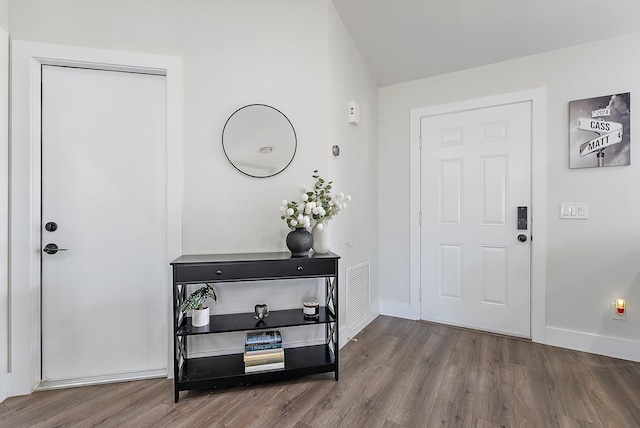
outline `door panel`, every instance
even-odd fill
[[[52,254],[42,253],[42,377],[44,381],[62,381],[166,370],[167,355],[166,250],[166,109],[165,78],[161,76],[50,66],[43,66],[42,115],[42,247],[52,242],[67,250]],[[55,221],[58,229],[49,232],[44,225]]]
[[[490,107],[429,117],[421,119],[421,210],[423,217],[421,232],[421,253],[422,319],[526,337],[530,337],[530,241],[523,243],[517,240],[518,235],[527,231],[517,231],[517,206],[530,206],[531,107],[529,102]]]

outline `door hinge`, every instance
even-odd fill
[[[422,301],[422,288],[419,288],[419,301]]]
[[[418,215],[418,220],[420,226],[422,223],[422,214],[420,211]]]
[[[419,136],[419,147],[421,150],[422,146],[422,136]]]

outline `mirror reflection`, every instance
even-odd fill
[[[240,108],[231,115],[224,126],[222,137],[223,151],[233,166],[241,172],[252,177],[269,177],[277,174],[284,170],[292,161],[296,151],[297,143],[295,131],[289,119],[280,111],[270,106],[261,104],[252,104]]]

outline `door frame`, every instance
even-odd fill
[[[41,381],[41,286],[40,282],[41,198],[41,65],[71,66],[112,71],[139,72],[166,76],[166,128],[167,144],[166,187],[167,243],[166,286],[167,372],[172,365],[171,317],[168,304],[171,300],[171,273],[169,262],[182,254],[183,157],[182,152],[182,59],[178,57],[18,41],[11,41],[11,93],[10,180],[9,197],[10,205],[9,274],[10,336],[9,364],[11,368],[9,396],[31,393]]]
[[[531,319],[531,338],[534,342],[545,343],[546,314],[546,277],[546,137],[546,87],[533,89],[426,107],[411,109],[410,114],[410,267],[411,315],[412,319],[421,319],[421,304],[420,300],[421,280],[421,256],[420,233],[421,181],[420,130],[422,118],[495,106],[525,102],[531,102],[531,236],[536,239],[531,241],[530,313]]]
[[[9,259],[8,252],[8,208],[9,164],[8,159],[9,147],[8,143],[9,135],[8,129],[9,107],[9,35],[7,31],[0,27],[0,172],[0,219],[0,265],[0,397],[0,404],[7,398],[9,389],[8,384],[9,360],[8,351],[9,329],[9,307],[8,300],[9,296],[8,281],[8,263]]]

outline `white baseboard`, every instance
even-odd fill
[[[370,313],[368,316],[356,325],[349,328],[344,327],[344,333],[342,328],[340,332],[341,342],[345,341],[341,344],[341,348],[349,340],[354,337],[369,324],[378,317],[378,313]]]
[[[549,345],[602,355],[631,361],[640,362],[640,341],[631,340],[597,335],[552,327],[546,327],[546,344]]]
[[[100,376],[64,380],[54,381],[43,381],[34,388],[34,391],[39,391],[50,390],[74,387],[92,385],[104,384],[130,381],[157,378],[167,378],[167,369],[160,369],[158,370],[154,370],[139,372]]]
[[[394,301],[380,300],[379,304],[380,314],[399,318],[410,319],[414,319],[411,315],[411,306],[409,303],[405,303]]]

